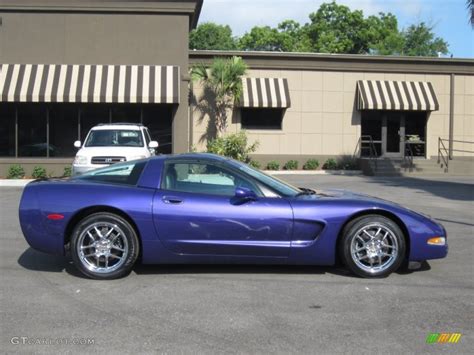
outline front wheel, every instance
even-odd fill
[[[352,272],[359,276],[368,278],[379,277],[384,277],[397,270],[405,259],[406,247],[405,239],[403,233],[397,224],[392,219],[377,215],[371,215],[358,218],[352,221],[344,229],[341,245],[341,256],[344,263]]]
[[[78,223],[74,229],[71,239],[71,244],[72,258],[75,265],[83,274],[91,278],[98,279],[115,279],[127,275],[130,271],[138,257],[139,249],[139,244],[137,234],[131,225],[123,218],[112,213],[100,212],[88,216]]]

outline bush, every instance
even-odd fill
[[[262,168],[261,167],[261,165],[258,161],[252,160],[248,163],[251,167],[258,169]]]
[[[35,179],[43,179],[47,177],[47,173],[46,169],[40,166],[35,166],[32,173],[32,177]]]
[[[323,169],[328,170],[336,170],[338,167],[338,165],[335,159],[331,158],[327,160],[326,161],[323,166]]]
[[[267,170],[279,170],[280,168],[280,164],[276,161],[270,161],[267,165]]]
[[[66,166],[64,169],[63,173],[63,177],[71,177],[72,173],[72,168],[70,166]]]
[[[235,134],[231,134],[224,137],[219,137],[215,139],[209,141],[207,145],[207,152],[216,154],[228,157],[240,161],[247,163],[251,161],[249,154],[255,152],[258,146],[258,141],[249,146],[248,143],[248,139],[244,130],[240,132]]]
[[[298,168],[298,161],[294,160],[290,160],[284,165],[284,169],[287,170],[297,170]]]
[[[342,170],[356,170],[359,168],[358,165],[357,159],[351,156],[343,156],[338,159],[338,168]]]
[[[303,166],[303,170],[317,170],[319,166],[319,161],[316,159],[309,159]]]
[[[23,167],[17,164],[16,164],[9,167],[7,178],[10,179],[19,179],[24,178],[25,174]]]

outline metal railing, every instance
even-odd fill
[[[443,163],[445,167],[445,172],[449,172],[449,160],[453,160],[452,152],[456,152],[474,154],[474,150],[456,149],[452,148],[450,150],[446,148],[445,142],[450,146],[454,147],[455,142],[456,143],[469,144],[474,145],[473,141],[452,140],[440,138],[439,136],[438,141],[438,163],[444,162]]]
[[[405,162],[405,164],[406,162],[411,169],[413,166],[413,161],[414,157],[413,150],[411,146],[411,144],[404,144],[405,148],[405,153],[403,158]]]
[[[373,140],[371,135],[363,135],[359,138],[354,155],[358,154],[359,157],[363,157],[363,153],[364,151],[368,151],[368,155],[369,159],[375,164],[373,164],[375,172],[377,171],[377,149],[376,151],[374,140]]]
[[[448,140],[443,140],[443,139],[439,137],[438,140],[438,164],[440,164],[442,160],[445,168],[445,172],[449,172],[449,151],[446,147],[444,143],[444,141],[448,141],[449,142]]]

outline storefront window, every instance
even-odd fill
[[[362,112],[361,123],[361,133],[362,137],[361,146],[361,156],[370,156],[372,151],[375,149],[376,156],[381,156],[382,152],[382,121],[383,123],[382,113],[378,111],[368,111],[366,112]],[[374,142],[372,147],[370,141]]]
[[[49,133],[50,157],[74,157],[77,150],[73,145],[78,138],[78,108],[74,105],[61,104],[50,105],[49,112]]]
[[[13,105],[7,104],[0,104],[0,157],[15,157],[15,109]]]
[[[80,116],[80,123],[81,129],[80,140],[83,142],[91,128],[99,124],[109,124],[110,120],[110,114],[108,105],[94,104],[96,105],[90,105],[82,106]]]
[[[47,157],[47,111],[46,106],[38,104],[23,104],[17,106],[18,114],[18,157]],[[54,154],[53,148],[50,148],[50,155]]]
[[[172,106],[168,105],[156,105],[152,106],[143,106],[143,123],[149,130],[152,140],[158,141],[160,147],[155,151],[159,154],[170,154],[172,151],[172,119],[173,115],[172,110]]]
[[[241,109],[241,123],[242,129],[250,129],[273,130],[282,130],[283,109],[273,109],[251,108],[249,109]]]
[[[136,105],[131,106],[129,105],[119,105],[112,108],[112,123],[141,123],[141,111],[140,106]]]

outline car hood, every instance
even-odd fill
[[[78,151],[77,155],[88,156],[88,157],[97,156],[125,156],[140,155],[143,151],[145,147],[126,147],[122,146],[118,147],[112,147],[106,146],[108,147],[90,147],[82,148]]]

